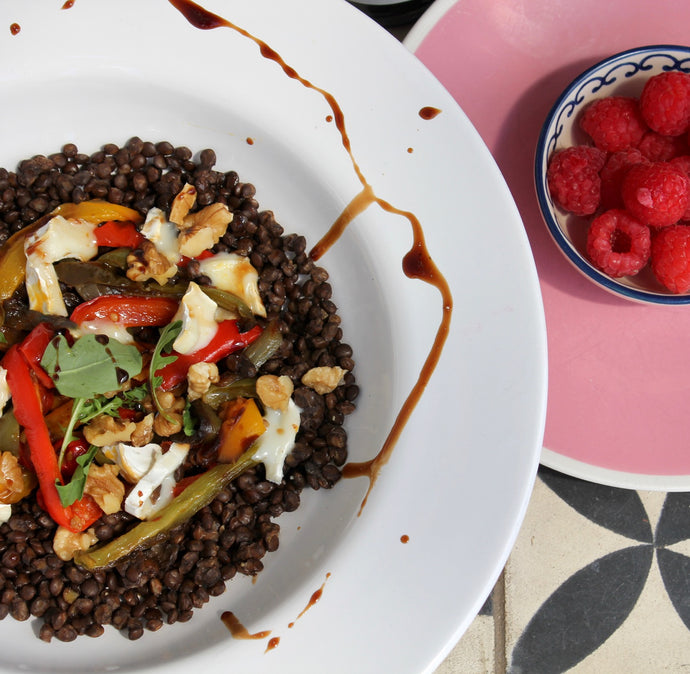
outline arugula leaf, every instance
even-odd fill
[[[168,421],[172,420],[167,411],[163,409],[158,399],[157,388],[161,385],[163,380],[162,376],[156,375],[156,372],[171,363],[177,360],[177,356],[163,354],[171,352],[173,343],[182,330],[182,321],[177,320],[167,325],[162,331],[153,353],[149,368],[149,380],[152,399],[157,410]]]
[[[123,376],[131,377],[140,373],[142,368],[142,357],[135,345],[123,344],[113,339],[105,341],[100,335],[86,335],[77,339],[71,347],[64,335],[60,335],[49,343],[41,360],[41,365],[55,382],[56,387],[61,394],[73,398],[91,398],[120,388]]]
[[[148,385],[142,385],[120,393],[109,399],[103,396],[99,396],[95,398],[87,400],[80,412],[79,421],[84,424],[87,423],[100,414],[106,414],[113,417],[118,417],[120,407],[129,407],[143,400],[148,393]]]
[[[71,505],[76,501],[82,498],[86,481],[91,465],[99,447],[91,446],[88,452],[76,458],[77,467],[71,479],[67,484],[63,485],[56,479],[56,486],[62,505],[66,507]]]
[[[196,423],[192,411],[191,402],[187,398],[183,414],[183,430],[184,434],[188,437],[194,435],[195,431]]]

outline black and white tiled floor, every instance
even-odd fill
[[[481,613],[436,674],[496,674],[506,672],[513,674],[625,672],[629,674],[656,672],[683,672],[690,667],[690,494],[636,491],[600,486],[541,468],[520,534],[487,610]]]

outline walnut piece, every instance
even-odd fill
[[[134,422],[112,417],[105,414],[101,414],[93,419],[90,423],[85,426],[83,430],[84,436],[89,443],[98,447],[102,447],[120,442],[129,442],[133,433],[136,429],[136,425]]]
[[[314,390],[321,395],[332,392],[342,382],[343,378],[347,371],[337,366],[332,367],[323,366],[312,368],[303,375],[301,382],[306,386]]]
[[[153,428],[156,434],[163,437],[168,437],[181,431],[183,427],[183,412],[185,405],[185,400],[182,398],[177,398],[170,392],[158,391],[158,401],[165,414],[157,413],[153,423]]]
[[[136,447],[141,447],[148,444],[152,441],[154,434],[153,430],[154,418],[154,413],[149,413],[140,421],[136,423],[136,427],[131,437],[131,444]]]
[[[129,279],[138,282],[142,282],[152,279],[161,285],[165,285],[169,279],[173,277],[178,271],[177,266],[171,262],[164,254],[160,252],[152,242],[148,240],[144,240],[141,245],[141,251],[133,251],[128,254],[127,259],[128,268],[126,274]]]
[[[277,410],[286,411],[289,401],[294,389],[293,383],[289,376],[261,375],[256,382],[256,390],[261,402],[266,406]]]
[[[219,372],[215,363],[209,363],[202,362],[192,364],[189,369],[187,375],[188,389],[187,394],[188,400],[192,401],[201,398],[209,389],[211,384],[219,382]]]
[[[228,209],[226,205],[221,203],[214,203],[195,213],[190,214],[185,217],[178,238],[178,242],[180,254],[194,259],[202,252],[213,247],[225,233],[229,224],[233,220],[233,215]]]
[[[98,541],[93,527],[84,532],[73,532],[67,528],[62,526],[58,526],[53,541],[53,548],[55,553],[61,560],[66,561],[71,560],[76,552],[86,550]]]
[[[22,469],[16,456],[8,451],[4,451],[0,456],[0,504],[8,505],[16,503],[29,494],[36,482],[30,473]]]
[[[93,463],[89,469],[84,489],[84,493],[90,495],[104,512],[106,514],[111,514],[120,511],[125,492],[125,486],[118,477],[119,470],[117,466],[110,464],[100,465]]]
[[[169,221],[181,227],[183,226],[184,220],[187,216],[190,210],[195,205],[197,193],[196,187],[187,183],[179,193],[174,198],[172,203],[169,217]]]

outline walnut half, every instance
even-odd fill
[[[314,390],[321,395],[332,392],[343,380],[343,378],[347,371],[337,366],[332,367],[323,366],[312,368],[303,375],[301,381],[304,385]]]
[[[141,245],[141,251],[131,251],[127,256],[127,262],[128,268],[126,274],[129,279],[138,282],[142,282],[152,279],[161,285],[165,285],[169,279],[173,277],[178,271],[177,266],[171,262],[164,254],[160,252],[152,242],[148,240],[144,240]]]
[[[53,541],[53,548],[56,555],[63,561],[68,561],[72,559],[76,552],[86,550],[98,541],[93,528],[88,529],[86,532],[73,532],[67,528],[62,526],[58,526]]]
[[[102,510],[107,514],[111,514],[119,511],[124,498],[125,486],[118,477],[119,470],[117,466],[110,464],[99,465],[94,463],[90,466],[84,489],[84,493],[90,495]]]
[[[185,217],[178,240],[180,254],[194,259],[202,252],[213,247],[225,233],[229,224],[233,220],[233,215],[228,209],[226,205],[221,203],[214,203],[195,213],[190,214]]]
[[[85,426],[83,430],[84,436],[89,443],[98,447],[102,447],[114,444],[118,442],[129,442],[136,428],[136,424],[134,422],[112,417],[105,414],[101,414],[93,419],[90,423]]]

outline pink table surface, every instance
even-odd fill
[[[682,0],[580,0],[460,0],[455,3],[441,1],[409,35],[408,45],[458,101],[488,146],[503,173],[522,216],[536,262],[545,307],[549,354],[549,389],[543,463],[585,479],[635,488],[690,490],[690,442],[687,429],[690,392],[690,307],[650,307],[619,299],[594,286],[570,266],[550,238],[538,209],[533,184],[533,157],[540,126],[562,89],[582,70],[613,53],[644,44],[689,44],[690,4]]]

